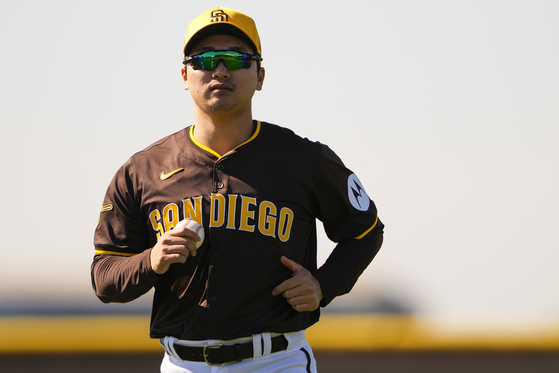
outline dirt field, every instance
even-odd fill
[[[483,373],[559,373],[559,351],[543,352],[482,352],[383,352],[351,353],[315,351],[319,373],[412,373],[464,373],[468,372]],[[0,373],[76,373],[124,373],[128,372],[141,373],[158,373],[161,354],[129,355],[125,354],[113,355],[108,354],[58,355],[0,355]]]

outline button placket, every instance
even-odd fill
[[[227,168],[224,165],[216,163],[213,168],[213,177],[214,193],[217,193],[221,190],[226,187],[225,182],[226,184],[228,175],[227,175],[222,172]],[[213,288],[210,284],[207,289],[209,294],[207,298],[209,303],[214,303],[218,302],[219,298],[218,293],[212,291]],[[217,264],[214,262],[219,261],[221,256],[221,252],[213,247],[211,248],[212,252],[211,254],[212,260],[212,265]]]
[[[213,175],[214,181],[214,186],[215,192],[219,191],[225,187],[225,183],[224,183],[222,178],[227,176],[221,173],[225,170],[226,166],[222,164],[216,163],[214,167]]]

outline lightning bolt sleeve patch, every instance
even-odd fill
[[[366,192],[357,176],[355,174],[351,174],[348,179],[347,186],[348,184],[348,197],[351,204],[354,208],[360,211],[368,211],[370,204],[370,200]]]

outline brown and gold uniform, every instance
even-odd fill
[[[248,141],[222,156],[198,143],[192,135],[192,127],[188,127],[157,142],[132,156],[117,172],[107,191],[94,240],[95,255],[91,270],[95,293],[104,302],[130,302],[155,287],[150,334],[154,339],[169,336],[189,340],[216,339],[228,340],[264,332],[282,333],[303,330],[318,321],[320,311],[296,312],[282,296],[272,296],[273,288],[292,276],[279,260],[283,255],[304,266],[319,280],[323,291],[322,308],[335,297],[348,292],[379,250],[382,242],[383,224],[378,220],[377,211],[358,179],[327,146],[295,135],[292,131],[269,123],[254,121],[254,134]],[[206,237],[195,258],[189,256],[184,264],[174,263],[164,275],[155,274],[150,267],[150,251],[160,236],[186,217],[195,220],[205,227]],[[338,244],[324,265],[317,270],[316,218],[323,222],[327,236]]]

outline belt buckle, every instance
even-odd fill
[[[226,364],[224,363],[212,363],[209,361],[208,360],[208,352],[207,350],[211,348],[218,348],[222,347],[222,344],[214,344],[210,345],[204,346],[203,351],[203,356],[204,360],[208,365],[213,366],[220,366]]]

